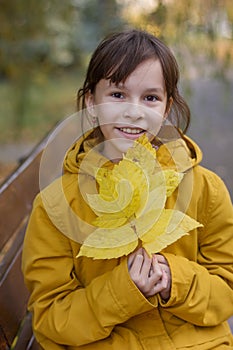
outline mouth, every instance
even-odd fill
[[[125,134],[126,135],[135,136],[139,136],[147,131],[144,131],[146,130],[140,128],[124,127],[119,127],[121,128],[117,128],[120,132]]]

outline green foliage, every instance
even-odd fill
[[[35,130],[38,126],[44,131],[43,125],[49,126],[53,122],[64,117],[66,108],[60,106],[66,105],[68,92],[70,96],[70,109],[74,113],[75,101],[74,94],[79,87],[77,78],[74,90],[75,73],[79,76],[86,61],[86,56],[93,50],[97,43],[107,32],[118,29],[122,21],[118,12],[119,7],[115,0],[107,1],[95,1],[70,0],[65,2],[57,0],[20,0],[14,1],[2,0],[0,15],[1,26],[0,49],[0,90],[2,101],[0,108],[0,124],[1,128],[0,135],[0,140],[15,137],[22,138],[27,129]],[[57,74],[62,76],[61,80],[63,85],[66,75],[69,82],[65,86],[59,84]],[[53,102],[53,97],[59,95],[59,99]],[[38,132],[33,133],[38,137]]]
[[[9,81],[5,81],[0,84],[0,94],[1,98],[0,111],[0,143],[19,142],[37,142],[54,126],[56,122],[74,113],[76,108],[76,93],[83,79],[81,72],[78,70],[73,70],[70,72],[61,72],[57,75],[53,74],[46,76],[38,74],[30,84],[26,81],[24,89],[20,90],[24,81],[20,82],[20,86],[16,86],[16,82]]]

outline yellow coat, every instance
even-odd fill
[[[102,156],[90,153],[89,161],[80,163],[90,146],[88,142],[80,152],[80,141],[70,149],[65,160],[65,174],[37,195],[25,237],[22,266],[26,284],[30,292],[29,309],[33,314],[33,326],[35,335],[44,350],[70,349],[130,350],[217,349],[233,349],[233,339],[226,320],[233,315],[233,210],[229,195],[223,183],[217,175],[199,165],[202,155],[197,145],[187,138],[186,143],[181,139],[160,147],[158,157],[163,166],[175,167],[186,174],[178,190],[168,199],[167,208],[175,206],[202,223],[204,227],[193,231],[165,249],[162,253],[166,258],[170,266],[172,278],[171,298],[165,304],[158,295],[148,299],[144,297],[134,284],[129,276],[126,257],[108,260],[95,260],[83,257],[76,259],[82,241],[90,230],[94,214],[85,202],[85,192],[94,192],[96,184],[93,175],[93,161],[97,167],[104,161]],[[112,166],[109,161],[106,166]]]

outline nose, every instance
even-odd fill
[[[133,103],[129,103],[125,106],[124,113],[124,117],[132,120],[136,120],[144,118],[144,112],[142,106],[139,105],[141,104]]]

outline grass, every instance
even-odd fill
[[[76,111],[76,93],[82,82],[82,72],[76,71],[63,73],[46,77],[42,75],[30,80],[26,78],[20,81],[14,82],[0,82],[0,143],[24,142],[39,141],[47,131],[51,129],[56,122],[73,113]]]

